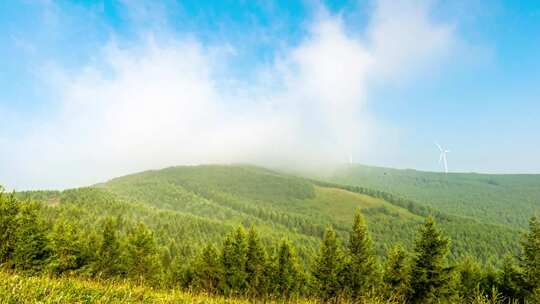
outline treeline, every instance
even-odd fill
[[[6,269],[31,274],[45,273],[54,276],[76,275],[99,279],[126,280],[163,288],[182,288],[229,296],[244,296],[259,299],[275,298],[290,300],[302,297],[319,299],[323,302],[357,302],[374,298],[402,303],[471,303],[479,299],[492,299],[494,303],[509,301],[536,303],[540,302],[540,224],[534,216],[530,221],[530,230],[523,238],[518,256],[508,255],[500,269],[479,266],[472,257],[454,265],[446,263],[451,241],[442,234],[431,216],[420,226],[410,252],[400,245],[395,246],[382,262],[375,254],[373,242],[362,215],[357,212],[347,240],[343,243],[332,228],[326,229],[318,251],[305,266],[300,262],[294,247],[287,239],[271,244],[264,244],[254,226],[246,230],[241,226],[225,236],[221,242],[208,244],[192,259],[184,259],[179,244],[171,244],[165,248],[158,246],[154,232],[142,223],[134,224],[109,216],[95,221],[97,233],[88,235],[73,219],[58,216],[51,222],[46,217],[47,209],[41,204],[30,201],[22,201],[11,195],[0,192],[0,263]]]

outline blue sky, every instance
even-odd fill
[[[367,1],[137,1],[2,1],[0,5],[0,146],[3,152],[0,162],[0,184],[17,188],[68,187],[89,184],[134,171],[179,164],[215,162],[251,162],[271,165],[303,162],[307,164],[347,162],[350,155],[357,163],[440,171],[435,140],[450,149],[449,170],[500,173],[540,173],[540,18],[539,1],[404,1],[375,0]]]

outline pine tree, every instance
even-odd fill
[[[200,288],[200,286],[196,285],[196,266],[191,263],[186,263],[185,258],[175,258],[172,263],[170,271],[173,278],[172,282],[174,286],[178,286],[178,285],[182,288],[186,289],[191,287]]]
[[[465,257],[461,263],[457,267],[458,276],[459,282],[458,289],[458,293],[461,298],[467,301],[471,301],[478,293],[481,287],[480,285],[483,279],[483,274],[481,269],[477,262],[471,257]],[[492,292],[490,290],[486,292]]]
[[[409,297],[411,303],[433,303],[439,299],[444,299],[448,294],[448,288],[451,278],[450,271],[446,266],[446,258],[449,248],[449,240],[443,236],[437,228],[433,219],[429,216],[419,231],[419,235],[415,242],[413,262],[410,281],[411,287]]]
[[[519,259],[520,265],[523,271],[526,286],[523,287],[530,293],[533,293],[535,290],[540,291],[540,223],[535,215],[529,220],[529,233],[525,235],[521,243],[521,251]]]
[[[404,248],[400,245],[396,245],[390,250],[385,267],[383,278],[385,296],[397,299],[402,299],[406,296],[409,286],[410,264],[408,255]]]
[[[497,271],[494,266],[490,263],[487,264],[483,266],[482,274],[482,278],[479,285],[479,289],[483,294],[488,296],[492,295],[497,291],[498,287],[498,275]]]
[[[247,283],[249,287],[249,293],[253,295],[260,295],[264,290],[265,281],[264,272],[264,268],[266,264],[267,260],[267,256],[256,231],[252,225],[248,232],[247,244],[246,269],[246,277]]]
[[[117,222],[111,217],[107,217],[102,221],[101,242],[97,250],[97,253],[95,270],[106,277],[122,276],[126,271],[125,260],[117,232]]]
[[[348,254],[346,270],[344,283],[347,287],[352,297],[357,298],[366,294],[375,287],[379,279],[378,264],[373,247],[373,243],[363,217],[359,210],[355,215],[351,233],[350,234],[347,254]]]
[[[280,244],[277,251],[275,261],[275,273],[273,278],[275,286],[275,292],[282,297],[288,298],[299,293],[304,281],[304,277],[299,265],[295,250],[288,240],[283,240]]]
[[[160,246],[159,251],[160,263],[165,271],[169,269],[170,269],[173,259],[169,246]]]
[[[517,264],[515,260],[511,255],[505,256],[500,274],[499,283],[499,290],[504,297],[508,300],[512,300],[519,301],[520,304],[524,301],[526,293],[524,287],[526,284],[524,275],[521,268]]]
[[[204,290],[210,293],[215,293],[217,289],[221,276],[222,271],[221,266],[219,262],[218,253],[215,247],[211,245],[205,246],[200,255],[195,263],[194,272],[194,280],[193,284],[196,288]]]
[[[339,275],[342,273],[343,263],[343,256],[335,231],[331,228],[327,228],[322,241],[319,254],[315,261],[313,269],[313,275],[315,282],[316,291],[322,300],[327,301],[331,299],[334,299],[341,295],[343,289],[340,283]]]
[[[241,293],[246,289],[247,285],[246,260],[247,262],[247,242],[244,228],[240,226],[231,234],[226,236],[224,242],[221,257],[221,261],[223,272],[223,279],[221,282],[221,290],[226,294]]]
[[[9,195],[5,194],[3,189],[0,185],[0,264],[7,262],[11,259],[15,247],[16,239],[16,232],[17,228],[16,217],[19,212],[20,206],[20,202],[16,200],[13,194]]]
[[[153,284],[157,284],[160,278],[160,270],[158,250],[153,234],[141,221],[135,227],[130,233],[128,237],[127,251],[128,269],[128,275],[139,282],[147,282]]]
[[[279,263],[279,246],[275,247],[274,245],[270,248],[266,250],[269,252],[265,266],[263,270],[264,284],[263,294],[273,296],[279,296],[278,280],[277,276]]]
[[[49,237],[49,246],[51,254],[49,258],[49,264],[48,266],[51,272],[58,275],[64,272],[79,269],[82,265],[82,252],[81,245],[77,231],[73,224],[62,218],[57,220]]]
[[[21,205],[20,211],[15,218],[16,225],[14,249],[12,256],[12,262],[15,267],[24,271],[35,272],[41,270],[45,263],[49,255],[45,227],[41,213],[40,206],[36,203],[26,202]]]

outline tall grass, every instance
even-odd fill
[[[0,303],[41,303],[45,304],[60,303],[172,303],[219,304],[280,303],[316,304],[320,301],[312,299],[271,299],[259,300],[243,298],[226,297],[171,289],[156,289],[146,286],[125,282],[99,281],[73,277],[53,278],[42,276],[28,276],[0,271]],[[496,293],[488,297],[478,295],[471,301],[465,301],[457,299],[451,302],[444,302],[450,304],[456,303],[486,304],[508,304],[513,302],[504,301]],[[354,302],[360,304],[399,304],[405,302],[397,300],[388,300],[378,297],[366,299]],[[332,303],[353,303],[348,301],[338,299]]]
[[[120,282],[101,282],[76,278],[62,278],[54,279],[43,276],[37,277],[30,277],[0,272],[0,303],[124,303],[202,303],[217,304],[224,303],[239,304],[250,303],[242,299],[226,298],[173,290],[161,290],[143,286]]]
[[[56,303],[174,303],[219,304],[278,303],[314,304],[321,303],[313,299],[266,299],[262,300],[243,298],[227,297],[169,289],[155,289],[147,286],[137,285],[127,282],[98,281],[72,277],[54,278],[43,276],[27,276],[0,271],[0,303]],[[371,299],[361,302],[367,304],[376,304],[391,303],[380,299]],[[334,303],[347,303],[340,300]]]

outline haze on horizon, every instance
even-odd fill
[[[518,4],[507,1],[389,1],[300,1],[281,4],[262,2],[201,3],[197,1],[99,1],[64,3],[53,1],[12,1],[0,4],[0,184],[16,189],[61,188],[89,185],[129,173],[175,165],[237,162],[267,165],[327,165],[347,163],[351,155],[356,163],[402,168],[441,171],[435,140],[452,151],[448,156],[450,171],[505,173],[540,173],[540,128],[540,40],[530,38],[540,36],[540,3],[523,1]]]

